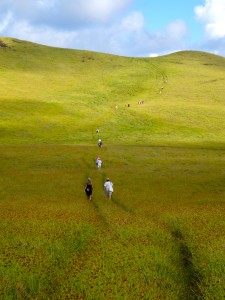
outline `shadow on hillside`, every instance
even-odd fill
[[[199,284],[201,280],[201,275],[196,269],[193,263],[192,258],[192,254],[180,230],[176,229],[172,231],[173,238],[174,237],[175,238],[177,243],[179,247],[179,252],[181,259],[182,268],[186,279],[186,298],[187,300],[196,299],[204,299],[204,294],[203,296],[202,292],[199,287]]]

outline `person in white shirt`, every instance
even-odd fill
[[[113,188],[113,184],[110,180],[108,177],[104,184],[104,188],[106,195],[109,199],[111,199],[113,191],[114,191]]]
[[[100,158],[96,160],[96,162],[98,169],[101,169],[102,161]]]
[[[97,156],[96,161],[96,165],[98,165],[98,160],[100,160],[100,158],[101,157]]]

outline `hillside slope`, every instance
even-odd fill
[[[0,144],[33,144],[37,143],[62,144],[91,144],[96,143],[95,129],[100,128],[101,137],[108,144],[169,145],[219,146],[225,144],[224,96],[225,76],[225,58],[203,52],[187,51],[179,52],[157,58],[131,58],[86,51],[82,51],[49,47],[15,39],[0,37]],[[118,104],[118,111],[114,108]],[[137,103],[144,100],[143,104]]]
[[[168,300],[213,299],[218,300],[225,299],[225,258],[224,254],[225,236],[225,189],[224,178],[225,162],[224,99],[225,59],[208,53],[186,51],[155,58],[129,58],[91,52],[48,47],[14,39],[0,38],[0,240],[0,299],[161,299]],[[103,184],[108,176],[114,185],[112,200],[107,199],[103,189]],[[85,183],[89,175],[93,182],[93,201],[87,201],[84,189]],[[104,145],[101,149],[97,146],[96,128],[99,128]],[[97,169],[95,159],[98,154],[103,162],[101,170]]]

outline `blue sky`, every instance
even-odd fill
[[[159,30],[162,31],[168,24],[177,20],[182,20],[187,23],[187,25],[191,32],[193,36],[198,38],[201,33],[201,26],[197,26],[200,24],[196,24],[195,18],[194,9],[197,5],[203,5],[205,1],[197,0],[193,0],[181,1],[177,0],[169,1],[152,1],[144,0],[142,1],[136,1],[134,6],[136,10],[140,10],[145,18],[146,24],[149,31],[155,31]]]
[[[225,56],[225,0],[140,0],[0,0],[0,36],[12,37],[58,47],[89,50],[125,56],[144,57],[162,55],[182,50],[194,50],[205,51]]]

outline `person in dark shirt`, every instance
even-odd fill
[[[98,142],[98,146],[101,148],[103,144],[101,139],[99,139]]]
[[[89,177],[86,184],[85,188],[85,192],[87,196],[87,199],[90,200],[91,200],[92,196],[93,187],[92,182],[90,177]]]

